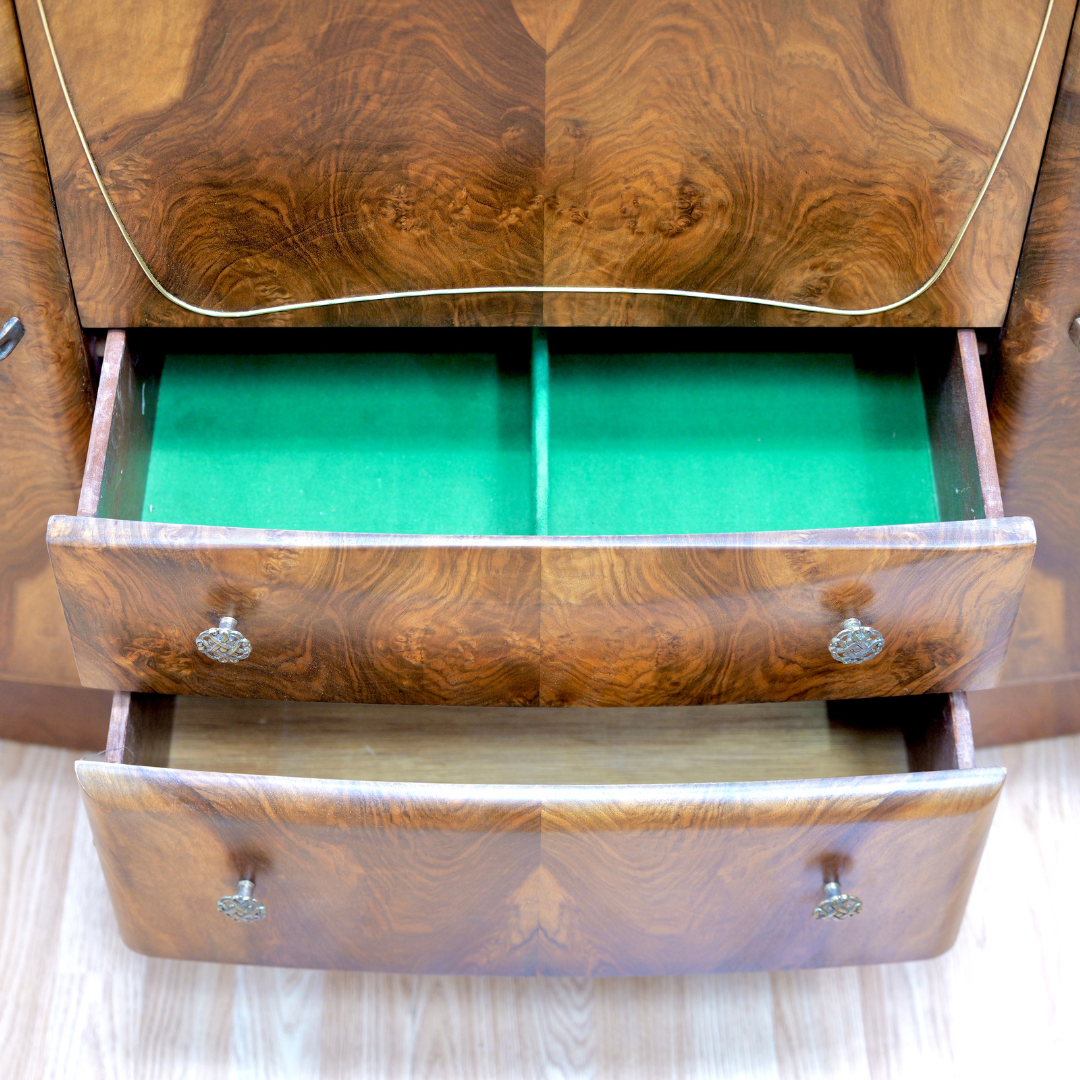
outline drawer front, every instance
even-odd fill
[[[992,685],[1004,654],[1035,544],[1029,519],[1007,518],[925,525],[718,536],[580,539],[383,537],[166,525],[84,517],[57,517],[50,522],[49,545],[83,682],[100,688],[216,696],[449,705],[648,705],[861,697],[941,692]],[[828,647],[849,616],[874,626],[885,638],[881,655],[862,664],[841,664]],[[232,616],[252,646],[249,658],[222,664],[197,651],[196,636]]]
[[[84,684],[109,688],[218,696],[396,703],[534,705],[538,703],[539,550],[471,541],[426,544],[423,539],[171,526],[116,520],[72,517],[52,520],[50,548]],[[237,663],[219,663],[198,651],[195,638],[225,615],[232,615],[253,646],[249,657]]]
[[[213,961],[403,972],[580,975],[646,975],[842,965],[920,959],[943,952],[955,937],[1005,772],[983,769],[807,781],[593,787],[378,783],[232,775],[84,761],[76,767],[125,942],[149,955]],[[252,924],[234,923],[215,910],[218,897],[234,893],[240,879],[252,880],[267,917]],[[841,922],[815,920],[813,912],[830,877],[863,900],[863,913]]]

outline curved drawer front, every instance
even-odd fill
[[[954,940],[1004,774],[999,768],[821,780],[596,787],[384,783],[250,776],[81,761],[77,768],[97,844],[126,943],[150,955],[214,961],[406,972],[579,975],[642,975],[840,965],[917,959],[939,954]],[[214,905],[243,879],[252,880],[266,919],[246,925],[223,918]],[[863,901],[863,913],[842,922],[816,920],[812,913],[831,877]]]
[[[49,545],[82,678],[87,686],[148,692],[374,703],[473,705],[667,705],[923,694],[992,686],[1008,642],[1035,541],[1030,519],[1012,518],[909,526],[703,536],[594,539],[372,536],[166,525],[98,518],[57,517],[50,524]],[[885,636],[881,654],[862,664],[841,664],[829,653],[830,642],[853,615]],[[224,616],[234,616],[252,651],[239,663],[219,663],[196,647],[196,638]]]

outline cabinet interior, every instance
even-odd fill
[[[956,741],[970,738],[954,724],[947,695],[897,701],[886,699],[840,702],[804,702],[687,707],[586,709],[424,707],[133,695],[118,695],[123,704],[110,738],[114,761],[200,771],[394,782],[537,784],[661,784],[801,779],[899,773],[956,767],[966,754]]]
[[[541,333],[525,330],[384,330],[316,334],[309,331],[155,332],[133,337],[138,415],[144,435],[97,514],[169,523],[373,533],[497,535],[631,535],[709,533],[901,524],[980,517],[983,511],[964,401],[949,392],[955,335],[939,332],[554,329]]]

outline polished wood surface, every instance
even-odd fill
[[[956,346],[951,363],[944,367],[923,365],[922,376],[939,511],[943,520],[1003,517],[1000,488],[988,415],[985,386],[980,361],[980,345],[971,329],[962,329],[957,332]]]
[[[8,1074],[29,1080],[92,1076],[111,1066],[118,1078],[168,1080],[347,1080],[661,1080],[732,1077],[742,1080],[888,1080],[949,1075],[960,1080],[1019,1075],[1069,1076],[1079,1055],[1080,925],[1074,916],[1080,868],[1072,853],[1080,820],[1080,736],[979,752],[979,766],[1007,766],[1009,772],[957,943],[939,960],[856,968],[638,979],[423,977],[280,969],[148,959],[122,945],[67,751],[0,743],[0,812],[8,826],[0,836],[0,882],[22,902],[0,904],[0,1041]]]
[[[78,515],[121,517],[136,517],[141,513],[152,426],[155,381],[145,379],[145,367],[137,371],[124,331],[111,330],[106,337],[93,424],[78,509]],[[149,390],[151,410],[147,413],[147,394]]]
[[[664,705],[919,694],[992,685],[1005,650],[1034,544],[1030,521],[1009,519],[874,528],[679,538],[458,538],[289,532],[167,525],[93,518],[56,517],[49,526],[50,549],[83,681],[98,688],[224,696],[449,705]],[[827,653],[830,640],[853,614],[878,628],[889,644],[880,658],[862,665],[840,665]],[[195,651],[195,637],[230,613],[253,644],[252,656],[237,664],[218,664]]]
[[[992,686],[1010,633],[1035,541],[1025,519],[979,519],[920,525],[676,537],[466,537],[346,534],[171,525],[115,519],[142,501],[148,412],[155,397],[153,364],[135,365],[119,331],[109,337],[81,512],[107,516],[53,519],[48,538],[83,681],[88,686],[143,692],[424,705],[653,706],[918,694]],[[955,493],[943,506],[967,518],[998,502],[995,476],[976,447],[987,429],[978,361],[964,363],[962,346],[948,365],[927,364],[924,375],[937,486]],[[828,654],[828,644],[850,616],[877,627],[889,643],[882,657],[866,665],[841,665]],[[254,651],[245,662],[221,665],[196,652],[194,638],[225,615],[237,618]]]
[[[0,738],[77,749],[99,751],[106,745],[113,694],[106,691],[78,687],[0,680]]]
[[[0,322],[17,315],[25,326],[25,337],[0,364],[0,679],[77,686],[79,682],[43,538],[49,514],[68,513],[76,506],[91,419],[91,392],[81,330],[78,322],[12,4],[0,1],[0,306]],[[50,731],[50,720],[42,717],[42,733]]]
[[[1001,346],[1000,371],[993,388],[990,407],[1006,512],[1031,515],[1039,531],[1039,546],[1001,682],[1010,686],[1080,677],[1080,484],[1080,355],[1069,336],[1070,326],[1080,310],[1080,279],[1075,271],[1080,253],[1080,37],[1074,31],[1056,105],[1023,256]],[[1080,730],[1080,713],[1070,702],[1073,696],[1048,687],[1032,691],[1025,710],[1017,714],[1016,738],[1024,738],[1026,731]],[[1054,712],[1036,720],[1031,713],[1042,707]],[[995,739],[1004,734],[995,720]]]
[[[910,770],[906,735],[921,727],[912,721],[912,709],[886,716],[874,700],[853,702],[852,715],[832,720],[826,702],[810,702],[647,709],[536,709],[375,706],[221,699],[146,695],[146,701],[167,703],[171,721],[159,761],[149,760],[157,748],[143,747],[114,760],[189,770],[393,782],[493,784],[663,784],[819,778],[898,773]],[[166,726],[140,719],[125,736],[128,744]],[[956,768],[955,761],[926,768]],[[955,740],[940,737],[934,741],[947,746]]]
[[[532,41],[508,0],[452,0],[434,5],[398,0],[370,0],[362,5],[331,0],[286,8],[271,0],[221,6],[183,1],[130,11],[109,2],[86,6],[55,1],[46,5],[77,107],[121,213],[168,286],[195,304],[235,308],[436,285],[541,284],[543,273],[544,52]],[[70,241],[81,314],[87,326],[200,323],[154,293],[128,251],[93,184],[58,89],[34,3],[19,8],[46,119],[53,176]],[[529,323],[539,321],[540,299],[522,295],[330,308],[293,317],[298,324]]]
[[[544,549],[540,623],[544,646],[541,699],[547,705],[702,704],[714,701],[861,697],[928,693],[992,685],[1006,647],[1035,538],[1024,518],[866,529],[746,534],[742,536],[611,541],[553,545]],[[828,643],[850,616],[881,631],[887,644],[879,659],[861,665],[841,666],[828,655]]]
[[[330,780],[150,767],[83,760],[76,768],[125,941],[140,952],[184,958],[391,971],[514,974],[660,974],[836,965],[926,957],[947,949],[954,938],[1005,772],[979,769],[770,782],[565,784],[440,783]],[[824,882],[837,876],[863,899],[869,913],[840,934],[811,918]],[[260,924],[239,926],[218,915],[213,903],[246,876],[271,912]],[[162,721],[159,699],[119,695],[114,730],[137,731],[144,721],[155,731]],[[917,728],[944,699],[928,698],[907,702],[909,719]],[[201,753],[213,758],[215,738],[202,739]],[[756,733],[765,748],[773,737],[764,725]],[[316,722],[304,736],[316,742],[322,730]],[[444,775],[460,770],[449,752]],[[452,737],[468,743],[476,734],[459,730]],[[954,737],[951,725],[940,726],[943,739]]]
[[[391,971],[532,974],[535,968],[535,908],[530,905],[530,877],[538,863],[540,808],[532,788],[486,787],[482,797],[466,786],[385,785],[292,778],[241,776],[81,761],[76,766],[124,938],[130,947],[147,954],[192,959]],[[260,924],[241,925],[224,918],[214,907],[219,896],[233,893],[241,877],[256,881],[256,894],[274,915]]]
[[[1004,517],[999,478],[990,424],[980,356],[980,345],[971,329],[960,329],[957,336],[959,358],[964,374],[964,385],[968,408],[965,413],[970,419],[980,487],[983,496],[985,517],[990,518]],[[966,443],[966,433],[957,440]],[[966,415],[961,409],[960,415]]]
[[[496,539],[285,532],[165,525],[92,518],[54,518],[51,551],[84,683],[105,688],[224,696],[453,705],[539,705],[539,630],[540,548],[531,542]],[[239,620],[239,629],[254,643],[250,658],[237,664],[219,664],[196,651],[194,639],[228,613]]]
[[[131,12],[115,0],[88,6],[69,0],[46,0],[57,48],[93,152],[132,234],[167,286],[192,303],[233,309],[375,291],[489,284],[606,285],[707,289],[843,307],[878,306],[901,298],[927,280],[955,236],[1003,136],[1038,35],[1044,3],[825,0],[813,6],[701,0],[665,6],[642,0],[456,0],[434,6],[379,0],[358,5],[329,0],[290,9],[268,0],[219,5],[174,1]],[[999,325],[1004,316],[1075,3],[1058,0],[1027,103],[985,202],[947,273],[923,298],[870,322],[897,325]],[[88,170],[62,99],[33,0],[17,0],[83,321],[98,326],[200,323],[153,291],[124,245]],[[335,324],[804,323],[830,319],[753,307],[696,301],[578,296],[460,298],[327,308],[262,321]]]
[[[569,30],[549,53],[546,76],[548,183],[557,196],[546,234],[545,283],[664,285],[776,298],[832,307],[871,307],[902,298],[929,278],[955,233],[1015,103],[1005,86],[1019,86],[1029,54],[1018,43],[1032,40],[1044,8],[1036,4],[938,4],[930,0],[802,5],[708,1],[658,5],[652,0],[582,0]],[[1074,5],[1067,4],[1055,19],[1053,45],[1020,142],[1006,153],[1011,161],[941,283],[911,305],[864,321],[895,325],[998,325],[1003,320],[1049,109]],[[703,302],[646,298],[557,296],[545,298],[548,322],[802,323],[829,321],[825,317]],[[993,105],[968,81],[972,63],[991,71],[1001,96]]]

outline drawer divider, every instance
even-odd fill
[[[550,426],[549,403],[549,353],[546,332],[536,329],[533,334],[531,369],[531,379],[534,512],[534,531],[536,535],[549,535],[549,434]]]

